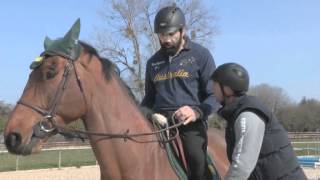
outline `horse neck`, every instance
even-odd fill
[[[145,119],[138,109],[133,100],[129,97],[127,92],[125,91],[117,77],[112,76],[111,79],[100,84],[100,87],[95,88],[96,90],[92,92],[93,95],[90,103],[91,107],[87,116],[92,121],[99,123],[98,129],[104,128],[103,129],[104,132],[114,133],[118,133],[127,129],[144,132],[151,130]],[[87,128],[92,128],[91,126]]]
[[[89,131],[107,133],[114,133],[116,134],[123,133],[129,130],[129,134],[142,133],[147,133],[152,131],[150,126],[138,109],[133,100],[131,100],[126,91],[125,91],[117,77],[112,76],[110,80],[98,83],[99,87],[95,87],[96,90],[92,92],[91,107],[85,117],[85,122],[86,126]],[[103,139],[103,137],[90,137],[90,141],[101,169],[107,169],[105,172],[111,179],[117,176],[122,176],[130,171],[131,173],[139,161],[139,169],[146,170],[156,170],[149,168],[160,167],[162,166],[155,164],[159,163],[166,164],[166,167],[170,167],[167,163],[164,151],[160,147],[158,143],[152,143],[142,144],[130,141],[131,140],[125,141],[122,139]],[[138,138],[136,139],[140,141],[155,140],[157,135],[144,137]],[[115,169],[110,169],[110,165],[114,168]]]

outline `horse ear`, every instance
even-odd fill
[[[45,50],[49,48],[48,47],[53,43],[53,40],[52,40],[47,36],[46,35],[44,42],[44,48]]]
[[[71,28],[64,37],[63,39],[67,42],[74,42],[79,39],[80,29],[80,18],[78,18]]]
[[[51,40],[47,36],[44,43],[45,51],[45,52],[49,52],[69,58],[73,60],[76,60],[79,56],[81,52],[81,47],[78,41],[79,36],[80,32],[80,19],[77,19],[77,20],[63,38],[59,38],[55,40]]]

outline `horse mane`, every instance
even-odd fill
[[[98,58],[101,62],[103,66],[103,70],[106,80],[110,80],[111,76],[112,76],[112,72],[114,72],[116,68],[115,64],[108,59],[106,58],[101,57],[96,49],[91,45],[83,41],[79,41],[80,44],[90,55],[90,60],[92,59],[91,57],[94,56],[98,57]]]
[[[101,57],[96,49],[91,45],[83,41],[79,41],[80,44],[90,55],[90,60],[92,59],[91,57],[94,56],[98,57],[98,58],[102,64],[102,69],[106,80],[109,81],[114,74],[118,76],[119,81],[123,88],[122,89],[129,94],[129,96],[133,99],[136,104],[138,104],[138,102],[134,94],[131,89],[120,76],[119,71],[117,67],[113,62],[108,59],[104,57]]]

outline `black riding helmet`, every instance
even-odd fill
[[[238,64],[234,63],[226,63],[221,65],[215,70],[215,71],[211,77],[212,80],[219,83],[220,85],[224,86],[228,86],[234,91],[235,95],[241,95],[248,91],[249,83],[249,77],[248,73],[245,68]]]
[[[159,11],[155,17],[154,25],[154,29],[155,33],[172,33],[177,31],[185,26],[185,17],[181,9],[175,6],[170,6],[160,9]]]

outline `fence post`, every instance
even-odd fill
[[[17,155],[16,158],[16,171],[19,170],[19,157],[21,156]]]
[[[58,169],[61,169],[61,150],[59,150],[59,156],[58,165]]]
[[[315,139],[316,142],[318,142],[317,144],[316,153],[315,153],[318,157],[319,155],[319,151],[320,149],[319,142],[318,139]]]

